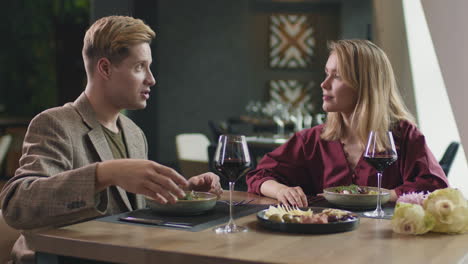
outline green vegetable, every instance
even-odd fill
[[[302,223],[301,217],[297,216],[294,216],[292,220],[292,223]]]
[[[284,214],[282,217],[283,221],[287,223],[292,223],[294,219],[294,217],[292,215],[288,214]]]
[[[335,192],[340,193],[341,193],[346,190],[350,192],[352,194],[357,194],[361,193],[359,191],[360,187],[358,185],[352,184],[348,186],[339,186],[335,188]]]
[[[278,222],[283,223],[284,221],[280,214],[274,214],[272,215],[267,219],[274,222]]]
[[[194,191],[190,191],[192,192],[186,192],[186,194],[184,198],[178,200],[198,200],[200,199]]]

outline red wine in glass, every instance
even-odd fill
[[[221,234],[230,233],[246,232],[248,229],[245,227],[236,225],[233,219],[232,198],[235,182],[249,170],[251,165],[251,160],[245,137],[241,135],[220,135],[215,154],[214,161],[215,168],[229,181],[229,193],[230,197],[229,210],[229,222],[225,225],[214,228],[214,231]]]
[[[385,169],[397,160],[397,154],[394,142],[393,135],[391,131],[387,131],[384,133],[380,133],[372,130],[369,134],[368,140],[364,154],[364,160],[376,169],[377,173],[377,185],[378,189],[377,198],[377,205],[375,210],[371,212],[365,212],[364,215],[375,218],[385,218],[385,213],[381,207],[381,184],[383,172]]]
[[[215,166],[216,170],[220,172],[229,182],[235,182],[241,177],[249,170],[251,165],[250,162],[245,161],[241,159],[225,159],[224,161],[220,162],[215,162]]]
[[[397,160],[397,157],[395,156],[388,155],[386,156],[366,157],[364,157],[364,160],[372,166],[378,171],[383,171],[389,166]]]

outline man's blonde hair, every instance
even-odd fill
[[[118,64],[129,55],[129,48],[133,45],[141,43],[146,43],[150,44],[155,37],[155,32],[141,20],[126,16],[109,16],[97,20],[87,31],[84,38],[84,43],[82,53],[86,65],[86,69],[88,73],[92,72],[97,61],[104,57],[110,60],[114,64]]]
[[[340,40],[329,44],[330,54],[336,54],[338,62],[338,73],[347,84],[357,91],[357,102],[352,115],[351,127],[357,134],[362,145],[365,145],[370,131],[374,130],[380,135],[389,130],[400,120],[407,120],[414,123],[414,119],[405,106],[398,89],[391,64],[385,53],[381,49],[371,42],[366,40]],[[327,120],[321,137],[326,140],[335,140],[342,139],[345,135],[343,118],[341,114],[336,112],[331,112],[327,114]]]

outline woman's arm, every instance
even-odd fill
[[[322,176],[321,161],[314,162],[315,155],[322,155],[316,153],[320,152],[319,144],[321,127],[315,127],[311,129],[299,132],[292,136],[290,140],[270,153],[266,154],[258,164],[256,169],[248,173],[246,180],[249,192],[250,192],[274,198],[283,203],[292,205],[307,206],[306,193],[311,194],[315,194],[316,184],[320,184],[321,180],[313,178]]]
[[[292,186],[301,178],[308,177],[305,168],[305,158],[303,146],[303,141],[299,133],[296,133],[290,140],[271,152],[266,154],[257,165],[256,169],[249,172],[246,176],[246,182],[248,186],[248,191],[258,194],[262,194],[261,187],[265,181],[272,180],[287,186]]]
[[[448,181],[441,167],[426,143],[425,137],[415,126],[408,122],[402,124],[402,138],[399,161],[400,165],[400,172],[403,178],[403,184],[394,189],[398,197],[404,193],[427,191],[433,191],[436,189],[444,188],[448,187]]]

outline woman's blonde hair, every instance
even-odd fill
[[[146,43],[150,44],[155,37],[155,32],[141,20],[126,16],[109,16],[97,20],[87,31],[84,38],[84,42],[82,52],[88,74],[92,72],[96,63],[99,59],[104,57],[110,60],[114,64],[118,64],[129,55],[129,48],[133,45],[141,43]]]
[[[357,134],[360,141],[363,146],[365,145],[370,131],[376,131],[377,134],[381,135],[392,128],[399,120],[407,120],[414,123],[414,119],[405,106],[398,89],[391,64],[385,53],[381,49],[371,42],[366,40],[340,40],[329,44],[330,54],[336,54],[338,62],[338,73],[347,84],[357,91],[357,101],[352,114],[351,123],[351,127]],[[337,140],[341,139],[345,136],[343,116],[337,112],[329,112],[327,115],[327,120],[323,131],[321,135],[322,139],[329,140]]]

